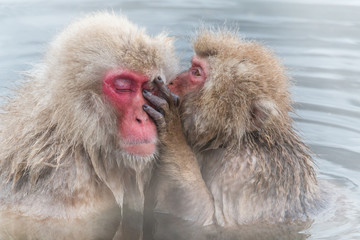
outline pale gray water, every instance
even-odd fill
[[[20,72],[32,68],[29,64],[39,62],[49,42],[55,34],[74,19],[96,10],[113,10],[127,15],[130,20],[146,28],[148,33],[155,34],[165,30],[179,39],[176,44],[178,52],[187,64],[192,54],[188,38],[202,22],[206,25],[225,25],[239,28],[244,38],[257,40],[272,48],[281,58],[290,71],[296,85],[292,89],[297,115],[294,115],[297,129],[301,132],[305,141],[317,155],[317,163],[319,171],[319,178],[329,182],[337,195],[335,204],[316,218],[311,226],[301,231],[306,239],[360,239],[360,69],[360,2],[355,0],[280,0],[274,1],[258,0],[254,1],[228,0],[222,1],[208,0],[130,1],[70,0],[38,1],[0,0],[0,96],[9,94],[8,87],[12,87],[21,80]]]

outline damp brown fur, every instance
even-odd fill
[[[289,78],[280,62],[270,50],[255,42],[242,40],[236,33],[224,30],[214,31],[202,29],[194,41],[194,49],[196,56],[208,63],[209,73],[203,86],[198,90],[189,92],[181,98],[180,114],[186,139],[194,154],[189,153],[186,146],[180,147],[178,143],[182,133],[177,130],[176,134],[168,130],[163,152],[162,164],[159,170],[161,176],[173,180],[166,185],[161,179],[158,189],[160,200],[156,201],[155,211],[166,212],[195,221],[203,225],[213,222],[223,226],[231,226],[259,222],[273,223],[307,219],[323,207],[313,162],[309,149],[301,140],[292,125],[292,120],[288,113],[292,111],[289,90]],[[178,192],[175,203],[169,206],[166,193],[160,194],[165,189],[172,194]],[[194,177],[197,181],[204,181],[207,189],[202,189],[203,185],[193,182]],[[176,120],[176,114],[171,115]],[[176,121],[167,119],[171,123]],[[165,115],[165,120],[170,115]],[[173,82],[176,86],[176,78]]]
[[[58,35],[50,46],[43,63],[27,74],[27,80],[16,92],[2,108],[0,119],[0,181],[0,209],[6,218],[6,213],[29,217],[33,220],[53,219],[54,222],[67,223],[71,226],[77,222],[78,228],[72,228],[62,236],[59,231],[43,233],[47,239],[55,238],[59,239],[71,237],[78,239],[103,238],[112,231],[93,233],[91,229],[97,229],[97,224],[101,221],[107,222],[109,226],[115,226],[120,221],[120,217],[126,207],[132,211],[141,213],[143,209],[143,192],[149,178],[155,156],[141,157],[130,155],[121,150],[122,137],[118,134],[117,125],[118,114],[107,100],[102,91],[102,80],[109,69],[123,67],[152,77],[160,75],[166,78],[172,78],[177,71],[177,60],[174,55],[173,40],[164,34],[153,37],[146,35],[144,31],[131,23],[124,17],[106,13],[97,13],[75,22]],[[34,229],[26,233],[31,236],[38,230]],[[89,231],[78,231],[86,226]],[[87,225],[90,218],[94,224]]]

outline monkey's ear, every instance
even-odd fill
[[[264,127],[267,121],[277,114],[277,110],[276,106],[272,101],[263,99],[261,100],[256,100],[252,105],[250,115],[251,113],[250,126],[250,131],[254,131],[259,130]]]

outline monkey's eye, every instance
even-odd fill
[[[193,76],[200,77],[201,75],[201,70],[200,69],[196,67],[197,68],[192,68],[191,73]]]
[[[116,79],[114,82],[114,89],[115,87],[116,91],[121,92],[130,92],[131,90],[131,80],[127,79]]]

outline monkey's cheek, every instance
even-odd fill
[[[180,90],[178,86],[178,84],[174,84],[176,83],[169,85],[168,86],[168,87],[172,93],[176,94],[177,95],[182,95]]]
[[[144,157],[153,155],[156,151],[156,144],[154,143],[144,143],[142,144],[135,144],[123,145],[123,150],[132,155],[140,156]]]

